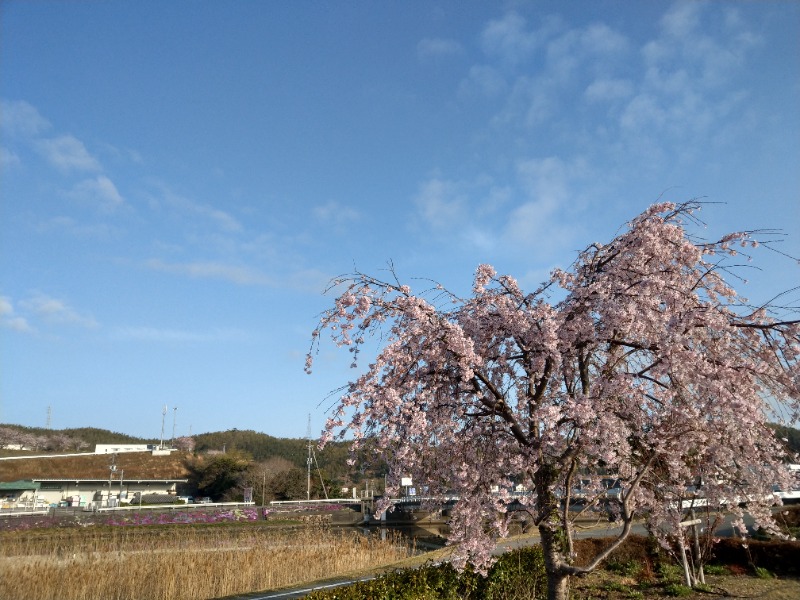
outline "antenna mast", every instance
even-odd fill
[[[160,449],[164,449],[164,426],[165,418],[167,411],[168,408],[166,404],[165,404],[162,411],[162,421],[161,432],[160,445]]]

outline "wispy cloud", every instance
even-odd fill
[[[730,117],[746,105],[748,96],[743,87],[738,87],[736,75],[750,52],[762,41],[731,8],[723,12],[711,11],[704,3],[680,2],[673,5],[661,18],[659,35],[641,46],[641,57],[644,70],[633,95],[625,99],[625,104],[619,115],[620,133],[636,140],[637,145],[649,144],[651,148],[667,149],[671,145],[679,147],[681,159],[692,160],[693,148],[706,148],[711,138],[724,135],[725,130],[742,127],[741,120]]]
[[[489,65],[476,65],[471,67],[467,77],[460,83],[458,93],[461,99],[467,99],[472,96],[478,96],[490,98],[498,97],[503,95],[507,92],[509,85],[505,77],[501,71]]]
[[[13,305],[11,298],[4,296],[0,296],[0,326],[16,331],[28,333],[34,331],[25,318],[16,314]]]
[[[520,248],[535,248],[543,255],[550,256],[558,253],[570,245],[579,233],[575,225],[570,224],[570,215],[575,209],[574,182],[580,178],[579,173],[587,169],[581,162],[569,163],[557,157],[522,160],[517,166],[520,191],[527,199],[511,212],[505,228],[504,236]]]
[[[632,82],[626,79],[610,78],[599,78],[592,82],[586,89],[583,96],[590,102],[611,102],[625,99],[631,96],[634,91],[634,86]]]
[[[152,199],[156,207],[164,206],[181,214],[204,218],[213,223],[220,229],[229,233],[235,233],[243,230],[242,224],[233,216],[226,212],[209,205],[196,201],[175,192],[166,185],[158,183],[159,195]]]
[[[423,182],[414,200],[419,215],[426,226],[435,229],[447,229],[457,227],[466,217],[469,205],[467,196],[463,190],[463,185],[453,181],[449,181],[438,178],[434,178]]]
[[[360,212],[350,206],[346,206],[334,201],[330,201],[324,204],[313,207],[313,215],[315,219],[323,223],[333,224],[337,226],[342,226],[356,221],[361,218]]]
[[[419,59],[423,61],[430,60],[436,60],[460,55],[464,53],[464,48],[460,43],[452,39],[434,38],[426,38],[417,43],[417,55]]]
[[[124,206],[125,202],[113,182],[106,175],[99,175],[94,178],[85,179],[79,182],[68,192],[68,196],[79,203],[89,205],[102,212],[109,213],[114,211]]]
[[[258,270],[243,266],[233,265],[217,262],[168,263],[158,259],[152,259],[146,262],[146,266],[150,269],[162,272],[171,273],[198,279],[213,279],[226,281],[241,285],[270,285],[274,283],[273,279]]]
[[[30,297],[19,302],[20,307],[39,318],[51,323],[73,325],[88,328],[94,328],[98,327],[98,323],[92,316],[79,313],[63,300],[51,297],[42,293],[37,293]]]
[[[38,140],[36,146],[45,158],[55,167],[65,172],[76,171],[101,171],[101,166],[97,159],[88,152],[83,142],[71,135],[63,135],[55,138]]]
[[[315,269],[296,268],[292,269],[283,269],[281,273],[268,274],[251,267],[214,262],[169,263],[155,258],[144,263],[146,267],[155,271],[173,274],[194,279],[207,279],[224,281],[245,286],[266,286],[278,289],[289,289],[317,294],[324,290],[328,283],[332,278],[332,274]]]
[[[323,272],[317,269],[300,269],[289,274],[281,283],[281,287],[314,294],[320,294],[325,290],[333,278],[332,274]]]
[[[481,35],[481,44],[484,51],[487,55],[498,58],[506,64],[514,66],[529,60],[561,26],[559,18],[546,18],[539,29],[532,31],[528,30],[526,19],[515,12],[509,12],[501,18],[490,21],[484,29]]]
[[[43,233],[60,232],[79,237],[91,237],[106,238],[115,235],[116,231],[113,227],[103,223],[82,223],[73,218],[66,216],[56,216],[40,222],[36,227],[36,232]]]
[[[0,126],[6,136],[14,136],[31,137],[39,135],[51,127],[50,123],[41,115],[35,107],[24,101],[16,101],[2,100],[0,103]]]
[[[18,155],[12,151],[4,147],[0,147],[0,167],[6,169],[14,167],[20,164],[20,159]]]

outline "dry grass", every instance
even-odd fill
[[[394,562],[410,556],[412,550],[395,539],[385,540],[322,528],[279,530],[251,527],[110,528],[99,530],[63,530],[13,533],[0,536],[0,597],[18,600],[130,600],[197,600],[289,586]]]
[[[0,481],[13,481],[21,479],[94,479],[107,480],[109,475],[110,455],[106,454],[93,455],[55,456],[0,461]],[[118,454],[116,462],[118,469],[124,470],[125,479],[183,479],[189,476],[187,462],[191,457],[185,453],[174,452],[166,456],[155,456],[148,452]]]

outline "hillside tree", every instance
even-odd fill
[[[519,483],[531,492],[519,497],[540,532],[548,579],[548,598],[567,600],[570,578],[591,572],[627,538],[635,518],[644,518],[653,531],[675,532],[682,515],[670,503],[699,473],[705,476],[704,492],[711,505],[745,499],[756,524],[771,529],[772,484],[786,483],[781,447],[767,425],[778,407],[789,420],[798,418],[800,327],[792,314],[774,304],[752,306],[725,280],[736,281],[735,257],[758,247],[758,232],[734,233],[712,242],[697,239],[686,228],[698,224],[699,203],[656,204],[629,222],[627,228],[607,244],[594,243],[581,252],[569,270],[555,270],[548,281],[531,293],[524,293],[515,279],[482,264],[477,268],[471,295],[463,299],[436,284],[417,295],[391,271],[385,281],[362,273],[335,279],[330,287],[340,293],[315,330],[306,363],[309,373],[324,329],[356,359],[371,333],[380,341],[376,358],[342,392],[322,440],[352,438],[355,451],[369,438],[389,467],[388,494],[398,494],[400,477],[410,475],[433,494],[457,493],[459,499],[452,512],[449,542],[456,546],[455,563],[487,568],[496,538],[508,532],[510,491]],[[612,545],[582,565],[576,564],[570,494],[582,478],[601,473],[613,474],[621,486],[615,513],[621,527]],[[390,506],[388,497],[377,510]]]

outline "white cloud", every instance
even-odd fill
[[[700,13],[702,9],[702,3],[698,2],[676,2],[664,15],[660,20],[660,24],[665,34],[671,37],[680,38],[685,38],[697,30],[700,20]]]
[[[20,164],[20,160],[18,155],[10,150],[4,147],[0,147],[0,168],[5,168],[5,169],[14,167]]]
[[[24,317],[16,315],[13,306],[12,300],[5,296],[0,296],[0,326],[20,332],[32,332],[32,328]]]
[[[342,205],[334,201],[330,201],[324,204],[315,206],[312,211],[315,219],[323,223],[332,224],[340,226],[359,220],[361,216],[357,210],[351,207]]]
[[[625,36],[613,30],[605,24],[593,24],[581,32],[581,45],[586,53],[595,55],[599,54],[606,55],[623,54],[627,52],[629,48],[629,42]]]
[[[660,128],[664,125],[667,116],[665,111],[660,105],[656,97],[650,94],[643,93],[638,95],[628,104],[623,113],[620,120],[623,129],[635,134],[643,133],[654,127]]]
[[[525,248],[535,248],[542,253],[551,255],[567,246],[576,235],[576,228],[569,224],[570,203],[574,202],[573,192],[571,182],[578,178],[583,166],[578,162],[569,164],[556,156],[542,159],[531,159],[519,162],[517,169],[521,188],[529,200],[520,205],[511,213],[505,228],[505,236],[513,243]]]
[[[89,224],[80,222],[70,217],[64,216],[56,216],[40,223],[36,226],[36,230],[40,233],[47,233],[55,231],[81,237],[109,237],[115,232],[114,228],[102,223]]]
[[[202,203],[197,202],[174,192],[164,185],[158,184],[161,192],[160,197],[167,206],[182,213],[201,217],[215,223],[217,227],[224,231],[231,233],[241,232],[243,228],[241,224],[235,217],[224,211]]]
[[[491,22],[484,31],[482,40],[487,55],[500,58],[501,65],[476,65],[459,87],[460,98],[477,91],[489,97],[507,95],[504,105],[492,119],[494,126],[536,128],[558,123],[565,107],[571,105],[577,89],[586,89],[592,81],[617,82],[615,89],[599,83],[590,89],[590,97],[594,102],[604,94],[624,94],[629,97],[634,90],[624,90],[621,78],[612,76],[625,63],[630,53],[630,43],[626,37],[602,23],[567,30],[558,19],[544,19],[537,30],[529,30],[524,19],[511,12],[501,20]],[[544,53],[544,66],[534,70],[521,64],[538,52]]]
[[[482,48],[487,55],[498,57],[504,62],[510,65],[516,65],[530,59],[534,54],[560,27],[560,21],[556,18],[545,18],[543,24],[537,31],[527,31],[527,21],[517,13],[511,12],[499,19],[493,20],[488,23],[481,35]]]
[[[420,41],[417,45],[417,55],[420,60],[438,59],[451,57],[463,54],[464,50],[460,43],[454,40],[438,38],[427,38]]]
[[[460,185],[454,182],[434,178],[422,184],[418,193],[414,199],[419,214],[427,226],[435,229],[456,227],[465,217],[468,206],[467,197],[463,192]]]
[[[329,273],[325,273],[316,269],[303,269],[291,273],[285,280],[281,282],[281,287],[305,292],[309,292],[316,295],[322,293],[328,286],[334,277]]]
[[[470,68],[467,78],[462,81],[459,86],[459,95],[462,99],[472,96],[476,94],[481,96],[490,97],[495,97],[500,96],[506,93],[508,89],[508,84],[502,73],[493,67],[486,65],[477,65]]]
[[[94,328],[98,326],[97,321],[92,317],[88,315],[83,315],[79,313],[62,300],[45,295],[46,294],[38,293],[33,296],[20,302],[20,306],[27,311],[48,322],[52,323],[74,325],[89,328]]]
[[[623,79],[597,79],[590,84],[586,89],[584,93],[587,100],[591,102],[616,101],[630,97],[634,90],[634,86],[631,81]]]
[[[24,101],[4,101],[0,102],[0,127],[5,135],[13,136],[18,135],[25,137],[32,137],[37,135],[50,128],[50,123],[31,105]]]
[[[216,262],[168,263],[155,258],[146,262],[146,266],[153,270],[201,279],[214,279],[226,281],[241,285],[273,285],[273,280],[265,274],[252,268]]]
[[[90,205],[103,212],[111,212],[124,206],[125,202],[112,181],[106,175],[100,175],[95,178],[86,179],[77,183],[68,194],[73,199],[79,202]]]
[[[159,259],[151,259],[144,264],[147,268],[157,271],[197,279],[207,279],[227,281],[239,285],[246,285],[267,286],[278,289],[290,289],[318,294],[324,290],[332,278],[332,274],[313,269],[301,269],[289,270],[283,274],[269,275],[259,270],[244,266],[233,265],[217,262],[168,263]]]
[[[63,135],[56,138],[37,141],[37,147],[47,160],[62,171],[101,171],[100,163],[90,154],[83,143],[72,135]]]

